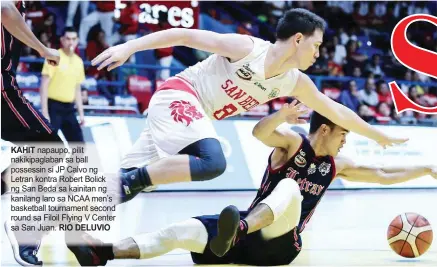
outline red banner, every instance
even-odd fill
[[[198,1],[136,1],[135,4],[139,6],[140,12],[138,19],[140,25],[146,24],[147,27],[153,29],[160,21],[165,23],[169,27],[194,28],[198,29],[199,14],[200,10]],[[123,6],[119,4],[119,8]]]

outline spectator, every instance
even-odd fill
[[[76,116],[75,103],[79,114],[80,125],[84,123],[84,114],[81,95],[81,84],[85,79],[84,67],[82,59],[75,54],[74,51],[78,43],[77,31],[73,28],[67,26],[61,39],[62,48],[60,50],[60,64],[57,66],[53,66],[45,62],[42,72],[41,90],[40,88],[42,113],[51,123],[54,129],[60,129],[68,142],[83,142],[83,135]]]
[[[345,66],[345,73],[346,75],[350,75],[352,71],[355,67],[359,67],[361,68],[363,64],[367,59],[368,57],[358,52],[357,53],[358,45],[357,41],[351,40],[348,42],[347,49],[347,56],[346,61],[347,59],[347,63]]]
[[[361,102],[369,106],[375,106],[378,104],[379,100],[378,94],[375,91],[375,83],[373,79],[369,77],[366,81],[364,90],[360,90],[358,93],[358,97]]]
[[[105,33],[106,41],[110,46],[114,44],[111,43],[111,38],[113,31],[114,22],[113,17],[114,19],[115,1],[90,1],[96,3],[97,10],[89,14],[83,18],[80,24],[80,29],[79,36],[80,46],[84,47],[86,46],[87,36],[91,28],[99,22],[101,27]]]
[[[344,76],[344,74],[342,64],[338,64],[334,62],[335,52],[334,50],[330,50],[329,53],[328,65],[329,75],[332,76]]]
[[[392,112],[390,107],[387,103],[383,102],[381,102],[377,105],[376,110],[376,115],[375,113],[376,120],[378,123],[387,124],[393,122],[392,118],[391,117],[391,112]]]
[[[375,118],[374,117],[375,114],[373,110],[370,109],[367,105],[363,104],[359,106],[358,111],[358,115],[365,121],[369,123],[374,121]]]
[[[48,13],[49,13],[47,9],[42,6],[41,2],[37,1],[29,1],[28,4],[28,8],[26,11],[26,20],[28,24],[30,24],[32,31],[37,32],[43,27],[45,18],[47,17]]]
[[[86,88],[82,87],[81,89],[81,93],[82,101],[83,105],[87,105],[89,104],[88,97],[88,90]]]
[[[385,76],[385,74],[380,65],[380,55],[376,54],[375,53],[372,57],[372,62],[369,62],[366,66],[366,70],[368,73],[372,73],[376,76],[381,77]]]
[[[358,98],[358,91],[356,82],[354,80],[350,80],[348,83],[348,87],[341,92],[339,99],[340,103],[344,105],[357,113],[358,113],[358,109],[360,105],[360,101]]]
[[[357,66],[358,67],[354,67],[352,75],[354,77],[362,77],[362,73],[361,68]]]
[[[383,20],[384,24],[382,28],[384,31],[389,32],[393,30],[397,23],[398,22],[396,17],[395,14],[395,9],[394,2],[389,2],[387,5],[387,10],[385,15],[383,18]]]
[[[340,66],[343,65],[346,58],[347,54],[345,46],[339,43],[339,39],[338,36],[334,36],[333,39],[333,46],[335,53],[334,51],[334,56],[333,61]]]
[[[406,94],[408,94],[410,89],[410,84],[405,83],[401,83],[401,90]],[[410,81],[408,82],[412,81],[412,72],[409,70],[407,70],[404,75],[404,80],[406,81]]]
[[[356,1],[353,6],[352,19],[353,17],[354,22],[358,24],[359,26],[364,27],[367,25],[367,21],[365,15],[360,13],[361,3],[362,2]]]
[[[104,31],[100,30],[99,29],[96,33],[91,35],[92,36],[86,48],[86,58],[89,62],[90,61],[96,57],[106,49],[109,47],[105,40],[105,35]],[[100,71],[97,70],[97,67],[93,66],[89,66],[87,69],[87,75],[92,77],[96,79],[97,80],[108,76],[108,73],[106,69],[103,69]]]
[[[327,49],[326,47],[321,47],[320,51],[320,55],[312,67],[312,73],[315,74],[323,75],[327,75],[329,74],[328,63],[329,58],[328,54]]]
[[[86,17],[88,13],[89,1],[80,1],[74,0],[76,1],[69,1],[68,8],[68,10],[66,22],[66,26],[69,27],[73,26],[73,21],[76,14],[77,9],[80,4],[81,12],[81,20]]]
[[[377,84],[377,90],[379,101],[379,102],[383,102],[388,104],[391,105],[393,104],[393,100],[387,84],[386,84],[384,80],[380,80]]]
[[[376,2],[369,2],[369,11],[367,15],[366,16],[366,23],[368,27],[375,31],[381,28],[383,21],[377,14],[376,8],[377,8]]]
[[[138,6],[135,2],[127,2],[125,8],[121,10],[119,18],[115,17],[115,21],[117,21],[120,26],[119,30],[113,36],[112,43],[125,42],[135,39],[139,30],[139,20],[140,10]],[[135,56],[131,56],[129,60],[130,63],[135,63]]]
[[[423,103],[421,96],[418,91],[418,87],[416,86],[411,86],[408,93],[409,99],[410,99],[414,102],[420,105],[425,105],[425,103]]]

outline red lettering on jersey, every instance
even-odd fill
[[[300,179],[299,177],[298,181],[298,185],[300,185],[300,190],[302,191],[303,190],[306,183],[306,178],[304,179]]]
[[[239,89],[239,92],[236,92],[236,93],[232,95],[230,93],[228,94],[227,92],[228,96],[229,96],[235,100],[237,100],[244,96],[245,94],[246,96],[246,92],[242,91],[244,90]],[[237,88],[239,87],[234,87]]]
[[[313,184],[311,190],[310,189],[310,194],[316,195],[317,191],[318,191],[318,187],[320,187],[316,184]]]
[[[237,107],[236,107],[231,103],[232,104],[225,105],[222,109],[215,111],[213,115],[215,119],[220,120],[221,120],[229,116],[230,116],[237,111]]]
[[[305,189],[305,192],[308,192],[309,191],[309,187],[311,187],[313,183],[308,181],[307,182]]]
[[[226,80],[224,84],[221,85],[222,89],[227,89],[229,86],[229,82],[231,86],[233,84],[232,80],[228,80],[230,79]]]
[[[244,100],[238,103],[240,105],[247,111],[256,106],[260,103],[259,102],[251,96],[246,96],[248,97]]]
[[[321,195],[320,194],[324,188],[324,186],[319,185],[317,195]]]
[[[233,83],[231,79],[230,81],[229,79],[225,81],[225,83],[221,85],[221,88],[224,89],[226,94],[230,97],[235,100],[237,100],[241,98],[246,95],[246,92],[236,86],[230,87]]]
[[[286,178],[290,178],[294,180],[296,176],[299,172],[295,170],[291,167],[290,167],[286,170],[290,171],[286,174]]]

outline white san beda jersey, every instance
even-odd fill
[[[182,78],[191,82],[207,115],[212,119],[219,120],[242,113],[278,97],[289,96],[293,90],[297,81],[299,74],[298,69],[292,69],[285,73],[265,80],[265,74],[264,65],[267,53],[271,43],[257,38],[251,37],[254,42],[254,46],[251,53],[244,58],[236,62],[231,63],[227,58],[215,54],[178,74]]]

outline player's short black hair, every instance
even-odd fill
[[[324,32],[326,28],[326,23],[324,19],[308,10],[301,8],[296,8],[287,11],[279,21],[276,30],[276,38],[280,40],[286,40],[297,33],[301,33],[306,36],[310,36],[318,29]]]
[[[328,126],[332,129],[337,125],[335,124],[327,118],[314,111],[313,110],[310,121],[310,128],[309,133],[312,134],[314,133],[324,124]]]
[[[78,33],[78,31],[76,30],[77,29],[71,26],[69,26],[64,28],[62,36],[63,36],[68,32],[73,32]]]

